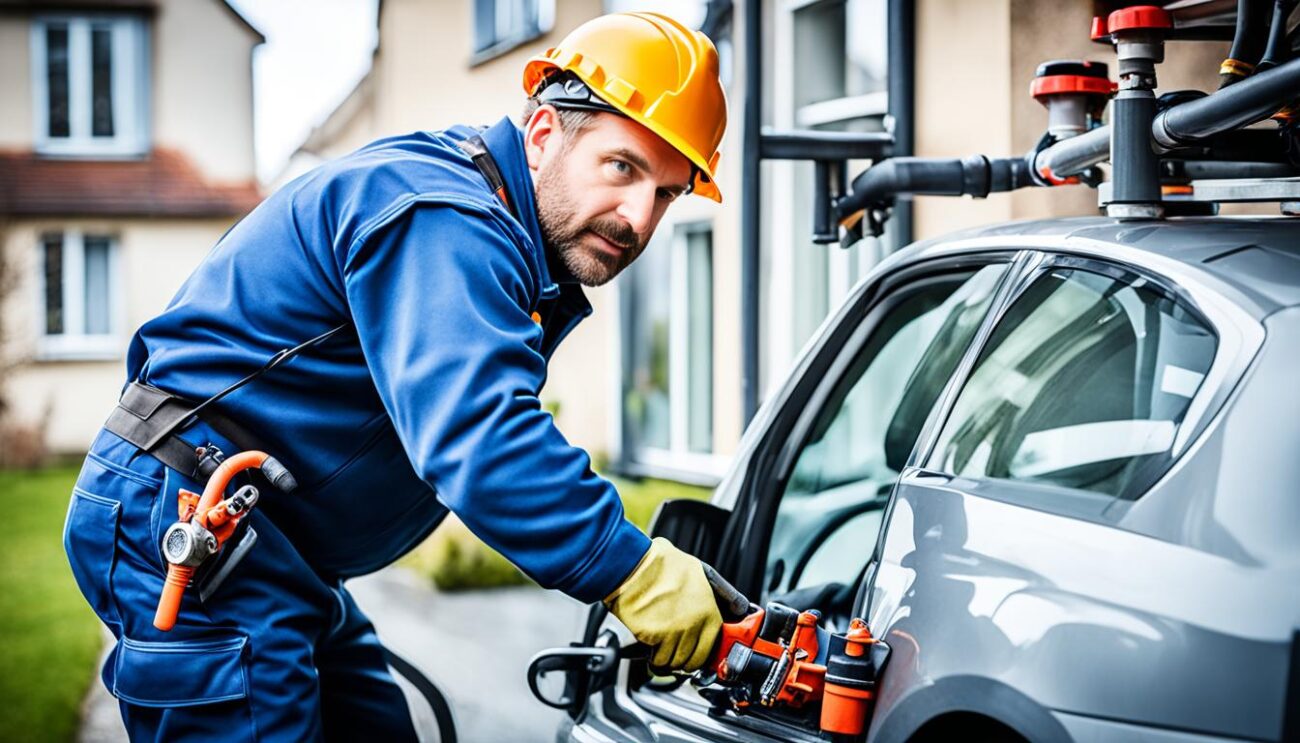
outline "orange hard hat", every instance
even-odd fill
[[[640,12],[610,14],[588,21],[567,35],[557,46],[529,60],[523,74],[524,90],[532,97],[556,73],[571,72],[614,109],[651,130],[685,156],[695,166],[693,192],[721,202],[721,196],[714,181],[719,156],[718,147],[726,127],[726,97],[720,80],[717,50],[707,36],[659,13]]]

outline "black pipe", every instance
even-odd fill
[[[897,156],[910,156],[915,154],[914,125],[915,93],[915,0],[887,0],[888,38],[887,60],[888,80],[887,90],[889,111],[894,123],[894,142],[893,153]],[[906,202],[895,206],[892,222],[892,231],[895,247],[902,248],[913,241],[913,214],[911,202]]]
[[[1300,58],[1275,68],[1260,73],[1227,88],[1220,89],[1211,95],[1175,106],[1157,115],[1152,125],[1152,134],[1158,144],[1167,149],[1188,145],[1223,132],[1243,127],[1269,117],[1300,91]]]
[[[1256,72],[1260,72],[1270,69],[1290,60],[1292,55],[1290,46],[1287,42],[1287,24],[1291,14],[1300,0],[1275,0],[1273,14],[1270,27],[1267,45],[1260,63],[1256,67]]]
[[[888,156],[896,151],[894,137],[887,133],[864,133],[806,130],[794,131],[770,131],[762,133],[760,141],[760,158],[766,160],[801,160],[828,161],[857,159],[878,160]]]
[[[762,196],[760,181],[761,172],[760,131],[762,116],[762,0],[745,0],[743,18],[744,28],[744,108],[742,128],[741,245],[741,310],[742,370],[741,389],[743,424],[747,426],[757,412],[759,401],[760,278],[759,274],[761,226],[760,200]]]
[[[902,157],[888,159],[864,171],[854,180],[851,192],[836,205],[837,216],[842,222],[865,209],[880,209],[893,205],[897,197],[915,195],[969,195],[980,199],[990,193],[1010,191],[1035,184],[1031,176],[1027,159],[1022,157],[992,159],[979,155],[958,159]]]
[[[1252,70],[1259,62],[1268,38],[1268,19],[1267,0],[1238,0],[1236,28],[1232,46],[1228,58],[1249,65]],[[1220,89],[1239,82],[1250,73],[1242,70],[1241,72],[1222,72],[1220,76]]]

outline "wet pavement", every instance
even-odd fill
[[[429,676],[450,700],[460,740],[468,743],[553,741],[562,713],[540,704],[530,694],[525,677],[527,662],[541,648],[566,645],[579,636],[587,607],[556,592],[527,587],[439,594],[428,581],[398,566],[348,582],[347,587],[374,622],[382,641]],[[126,740],[116,703],[98,680],[98,668],[84,708],[82,729],[77,739],[82,743],[118,743]],[[418,725],[432,725],[432,714],[417,703],[414,714]],[[423,739],[436,741],[436,733]]]

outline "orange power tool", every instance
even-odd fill
[[[877,679],[889,656],[889,646],[873,637],[863,619],[854,618],[845,633],[832,633],[819,626],[821,615],[816,611],[799,611],[772,601],[764,609],[754,605],[707,565],[705,570],[727,622],[723,624],[718,646],[696,681],[701,687],[716,683],[720,689],[700,691],[718,707],[741,713],[755,705],[806,711],[810,720],[815,712],[819,731],[856,737],[864,733],[875,699]]]
[[[294,478],[282,464],[264,452],[246,451],[234,455],[221,462],[211,474],[202,495],[183,489],[179,490],[178,505],[179,520],[168,529],[163,538],[163,553],[169,565],[154,622],[155,627],[163,631],[170,631],[176,622],[184,590],[188,586],[196,568],[219,551],[234,533],[239,521],[250,511],[259,498],[259,491],[253,485],[245,485],[228,498],[222,499],[232,478],[245,470],[259,468],[267,479],[280,490],[290,492],[297,486]],[[203,457],[207,449],[200,448],[198,454]]]

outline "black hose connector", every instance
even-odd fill
[[[982,199],[990,193],[1009,191],[1036,184],[1031,177],[1029,163],[1023,158],[989,158],[979,155],[958,159],[903,157],[888,159],[866,170],[855,179],[849,193],[836,204],[837,217],[842,224],[864,210],[889,208],[899,196],[922,195],[967,195]],[[880,225],[872,220],[871,231],[874,236],[881,234]]]
[[[298,485],[296,480],[286,467],[273,457],[268,456],[260,467],[262,473],[272,485],[282,492],[289,493],[296,489]]]
[[[1300,88],[1300,58],[1253,76],[1248,79],[1203,98],[1178,105],[1158,114],[1152,125],[1152,135],[1160,146],[1167,149],[1190,145],[1220,133],[1240,128],[1267,118],[1296,96]]]
[[[1261,60],[1269,34],[1269,19],[1268,0],[1238,0],[1235,34],[1229,56],[1220,71],[1220,89],[1237,83],[1245,79]]]
[[[1263,54],[1263,58],[1256,67],[1256,73],[1276,67],[1290,60],[1292,56],[1292,49],[1287,40],[1287,26],[1289,18],[1300,0],[1275,0],[1272,18],[1269,29],[1268,42]]]

